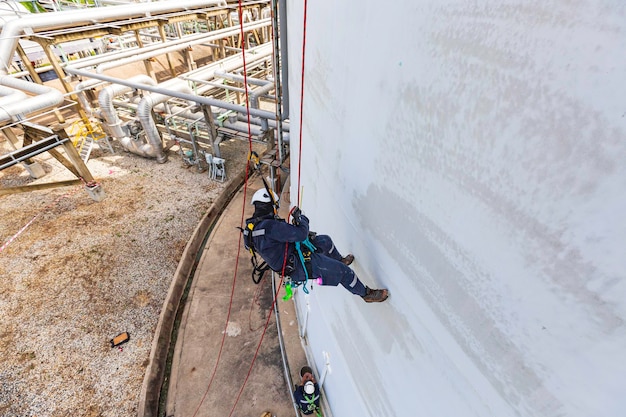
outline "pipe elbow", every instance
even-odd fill
[[[144,156],[149,157],[156,158],[157,163],[163,164],[163,163],[167,162],[168,158],[166,154],[164,153],[162,149],[158,149],[150,143],[146,143],[140,147],[140,151]]]
[[[143,150],[143,143],[129,136],[126,136],[118,140],[127,151],[143,157],[152,157],[149,155]]]

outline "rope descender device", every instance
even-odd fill
[[[249,157],[248,159],[251,163],[252,161],[253,166],[252,166],[254,170],[260,171],[260,159],[258,154],[254,151],[250,151]]]

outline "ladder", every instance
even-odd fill
[[[85,122],[82,120],[78,120],[73,123],[69,130],[73,138],[72,142],[78,151],[82,160],[86,163],[88,160],[96,142],[101,149],[105,149],[112,153],[114,153],[113,149],[105,133],[101,129],[99,125],[94,126],[91,122]]]
[[[81,158],[85,163],[87,162],[89,158],[94,145],[94,141],[92,137],[90,136],[86,136],[82,141],[81,145],[79,149],[79,154]]]

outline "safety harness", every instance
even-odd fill
[[[322,417],[323,415],[320,406],[315,402],[320,400],[320,394],[317,389],[313,394],[309,395],[304,392],[302,393],[304,401],[300,400],[298,401],[298,405],[303,414],[309,415],[314,413],[318,417]]]
[[[252,275],[252,279],[255,284],[259,284],[262,279],[265,272],[271,269],[271,268],[265,261],[259,262],[256,253],[253,242],[253,237],[260,236],[265,234],[265,229],[261,229],[255,230],[255,225],[265,218],[253,218],[246,220],[246,229],[239,228],[243,234],[244,238],[244,247],[251,253]],[[274,271],[278,273],[282,271]]]
[[[238,227],[244,235],[244,246],[251,253],[252,275],[252,279],[255,284],[259,284],[261,281],[265,272],[272,268],[264,261],[259,263],[253,243],[253,237],[264,234],[266,229],[257,230],[253,230],[258,222],[265,219],[261,217],[262,218],[255,218],[247,219],[245,229]],[[264,187],[272,203],[274,216],[277,219],[278,204],[264,177],[261,175]],[[253,169],[260,173],[260,161],[259,156],[255,151],[250,151],[248,159],[252,164]],[[282,271],[274,271],[278,273]]]
[[[269,219],[265,216],[263,217],[247,219],[245,229],[239,228],[244,236],[244,246],[251,254],[252,274],[252,279],[255,284],[260,283],[266,271],[272,269],[265,261],[259,262],[254,246],[253,238],[257,236],[261,236],[265,234],[265,229],[255,229],[256,225],[262,220]],[[309,279],[312,275],[311,258],[312,253],[317,250],[307,237],[304,241],[295,243],[295,248],[302,265],[304,265],[305,275],[305,279],[303,287],[304,292],[308,294],[309,292],[306,286]],[[271,200],[273,208],[275,220],[281,220],[277,214],[278,204],[264,177],[261,176],[265,188]],[[260,162],[258,154],[252,150],[249,155],[249,161],[252,162],[254,169],[260,172]],[[301,283],[289,280],[285,283],[287,296],[282,298],[287,299],[291,298],[292,293],[291,289],[301,284]],[[294,265],[287,262],[283,271],[273,271],[288,276],[294,271]]]
[[[304,266],[305,276],[305,280],[303,284],[303,291],[307,294],[309,294],[309,291],[307,287],[308,280],[312,277],[313,273],[312,274],[311,256],[313,252],[315,252],[316,248],[310,241],[308,237],[304,241],[295,243],[295,248],[301,262]],[[302,248],[304,245],[304,249]]]
[[[308,409],[311,410],[315,413],[316,417],[322,417],[322,414],[320,408],[317,404],[314,403],[315,397],[314,395],[310,396],[305,395],[304,393],[304,398],[307,402],[309,405]]]
[[[266,233],[264,228],[260,229],[256,228],[257,224],[263,220],[267,220],[270,216],[247,219],[245,229],[239,228],[244,236],[244,246],[251,254],[252,273],[251,271],[252,280],[255,284],[259,284],[267,270],[273,269],[266,262],[258,257],[254,246],[253,237],[262,236]],[[286,283],[288,296],[293,287],[303,284],[303,291],[308,294],[309,292],[307,285],[308,281],[312,276],[311,255],[317,250],[308,237],[303,241],[295,243],[296,253],[304,267],[305,279],[304,283],[294,282],[290,280]],[[290,276],[294,269],[294,265],[287,261],[283,272],[275,270],[273,272],[282,273],[286,276]],[[275,221],[281,219],[274,216]]]

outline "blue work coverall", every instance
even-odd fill
[[[303,414],[307,415],[312,414],[319,409],[320,395],[320,389],[317,381],[314,385],[315,390],[313,394],[309,395],[304,392],[304,386],[299,385],[294,392],[294,398],[296,402]]]
[[[276,219],[271,215],[262,217],[256,224],[252,233],[252,239],[255,250],[267,263],[275,271],[282,272],[285,261],[285,253],[287,257],[285,274],[290,276],[294,282],[304,282],[306,278],[305,269],[296,248],[296,242],[304,242],[309,236],[309,219],[301,214],[299,225],[292,225],[281,219]],[[311,241],[316,248],[315,252],[311,254],[311,275],[309,279],[322,278],[322,285],[336,286],[340,284],[355,295],[364,296],[366,292],[366,288],[351,268],[341,262],[342,257],[329,235],[316,235]],[[306,246],[302,245],[302,250],[306,250]]]

